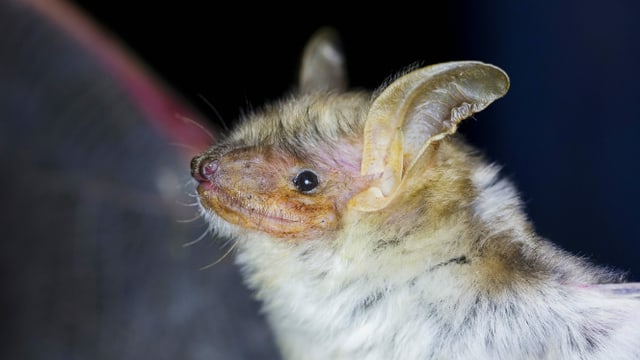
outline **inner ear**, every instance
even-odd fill
[[[509,77],[500,69],[492,65],[470,61],[437,64],[419,69],[409,73],[392,82],[373,102],[366,119],[361,174],[378,178],[369,189],[353,198],[350,203],[353,207],[365,211],[373,211],[385,207],[394,197],[408,171],[420,158],[430,144],[455,132],[460,121],[482,110],[492,102],[505,95],[509,87]]]
[[[307,44],[304,51],[300,68],[299,77],[299,90],[303,93],[308,93],[322,91],[342,91],[346,90],[347,84],[347,79],[345,61],[343,54],[339,37],[336,31],[331,28],[322,28],[313,35]]]

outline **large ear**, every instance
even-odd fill
[[[479,62],[464,61],[437,64],[410,72],[391,83],[374,101],[367,116],[364,135],[363,157],[361,167],[361,174],[378,176],[371,187],[351,199],[350,206],[363,211],[374,211],[385,207],[392,200],[404,177],[430,144],[455,132],[460,121],[482,110],[492,102],[506,94],[509,87],[509,80],[507,74],[497,67]]]
[[[322,28],[315,33],[309,41],[305,48],[302,59],[299,76],[299,88],[301,92],[306,93],[333,90],[344,91],[347,86],[347,80],[344,56],[342,52],[339,37],[336,31],[330,28]]]

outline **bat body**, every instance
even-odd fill
[[[499,175],[499,170],[455,133],[460,121],[481,110],[507,92],[510,80],[503,71],[491,65],[472,61],[437,64],[402,74],[372,94],[345,90],[344,61],[331,31],[321,31],[308,45],[303,58],[298,92],[247,117],[228,137],[192,160],[192,173],[198,182],[199,203],[212,231],[235,240],[237,258],[249,287],[254,290],[264,309],[285,359],[634,359],[640,358],[640,302],[637,284],[625,284],[618,273],[595,266],[560,249],[536,234],[524,213],[516,189]]]

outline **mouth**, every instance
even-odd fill
[[[243,194],[233,194],[210,182],[204,182],[199,184],[197,191],[200,198],[200,203],[203,208],[213,211],[225,221],[241,227],[260,231],[281,237],[293,237],[297,234],[304,231],[308,226],[301,216],[295,213],[293,204],[285,200],[281,201],[271,199],[267,202],[259,196]]]

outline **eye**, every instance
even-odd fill
[[[317,187],[319,182],[317,175],[313,171],[309,170],[304,170],[299,173],[296,176],[293,180],[293,184],[295,185],[298,190],[304,193],[308,193],[312,191]]]

